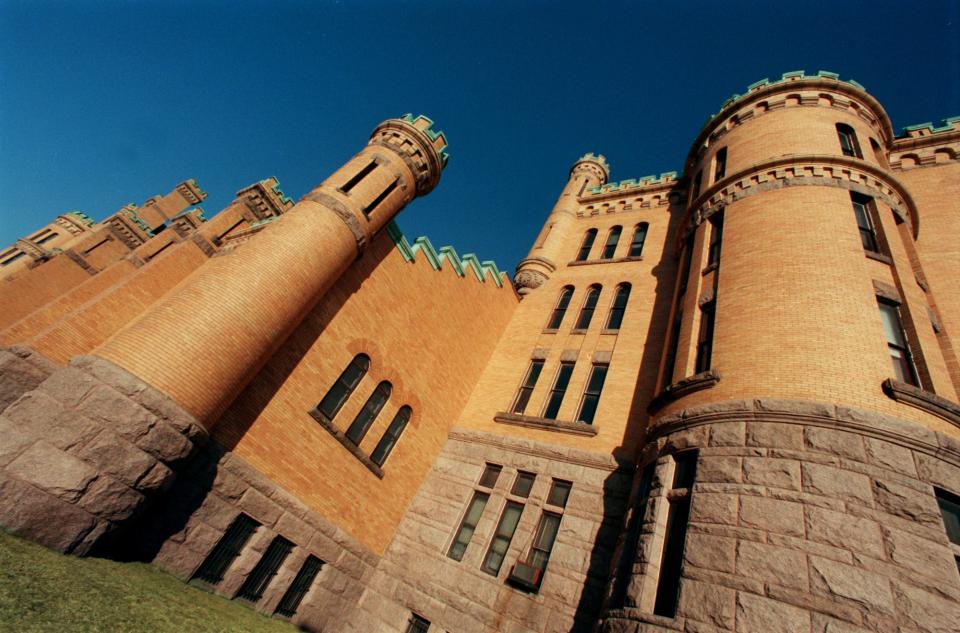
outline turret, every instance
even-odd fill
[[[570,228],[574,226],[576,217],[577,201],[586,189],[603,185],[609,180],[609,167],[604,156],[587,153],[578,160],[571,168],[568,180],[543,228],[527,257],[518,264],[514,282],[520,295],[525,295],[542,285],[547,280],[566,254],[562,252]]]

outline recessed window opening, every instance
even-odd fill
[[[638,549],[643,522],[656,464],[652,462],[643,469],[636,496],[636,501],[631,512],[626,534],[617,567],[610,598],[610,608],[621,608],[625,606],[628,587],[633,576],[633,567]]]
[[[565,286],[561,292],[555,308],[552,313],[546,329],[554,330],[558,329],[562,322],[574,292],[573,286]]]
[[[317,406],[318,410],[329,419],[333,419],[356,388],[360,381],[369,369],[370,365],[370,358],[364,354],[358,354],[351,362]]]
[[[576,261],[586,261],[588,258],[597,234],[597,229],[589,229],[585,234],[576,258]]]
[[[589,287],[582,307],[576,323],[573,329],[580,330],[584,330],[588,329],[598,302],[602,286],[594,285]]]
[[[287,617],[292,617],[296,612],[300,604],[313,583],[323,564],[321,560],[311,554],[301,567],[293,581],[284,594],[274,613]]]
[[[247,577],[237,594],[236,597],[255,602],[259,601],[280,567],[293,549],[294,544],[281,536],[277,536],[272,541],[261,559]]]
[[[386,381],[382,381],[377,386],[346,432],[346,437],[351,440],[354,444],[359,445],[362,441],[365,435],[387,401],[392,391],[392,385]]]
[[[905,333],[903,329],[898,305],[878,297],[878,302],[884,331],[895,376],[898,381],[916,386],[920,386],[917,372]]]
[[[500,570],[523,511],[523,505],[509,500],[505,506],[499,521],[492,541],[483,562],[481,569],[487,573],[496,576]]]
[[[563,508],[566,506],[572,486],[572,482],[563,481],[554,479],[552,483],[546,502],[547,504]]]
[[[867,252],[881,254],[879,242],[876,230],[871,217],[871,212],[872,198],[851,191],[850,195],[863,248]]]
[[[856,133],[852,127],[842,123],[836,123],[836,129],[841,149],[843,155],[852,157],[863,158]]]
[[[395,446],[408,423],[412,414],[412,408],[407,405],[403,405],[398,411],[373,451],[371,455],[371,460],[379,466],[383,465]]]
[[[619,330],[622,324],[626,308],[629,298],[631,287],[629,283],[624,283],[617,286],[605,329],[610,330]]]
[[[943,519],[945,531],[950,542],[955,545],[960,546],[960,497],[942,489],[935,488],[935,493],[938,505]]]
[[[636,225],[631,244],[629,249],[628,256],[633,257],[641,257],[648,230],[648,223],[644,222]]]
[[[56,232],[53,232],[40,239],[35,242],[38,246],[47,243],[60,235]]]
[[[518,414],[522,414],[525,410],[543,368],[544,364],[544,360],[532,360],[529,368],[513,405],[512,412]]]
[[[576,421],[588,424],[592,424],[594,420],[602,390],[608,370],[608,364],[597,363],[593,365],[587,384]]]
[[[622,226],[615,226],[610,229],[602,256],[603,259],[610,259],[614,256],[622,230]]]
[[[701,191],[703,172],[701,170],[696,173],[693,180],[691,198],[691,202],[695,201],[699,196]]]
[[[428,633],[431,622],[420,616],[415,613],[411,613],[410,619],[409,619],[405,633]]]
[[[679,592],[680,575],[691,501],[691,491],[695,476],[697,451],[688,451],[675,456],[675,472],[672,486],[673,490],[684,489],[688,492],[682,496],[670,495],[664,543],[655,598],[654,614],[672,618],[676,615]]]
[[[245,514],[240,514],[231,524],[213,549],[208,555],[196,572],[193,577],[213,585],[219,584],[230,565],[239,555],[245,545],[260,524]]]
[[[0,262],[0,266],[6,266],[26,256],[26,253],[20,251],[16,251],[9,257],[2,262]]]
[[[381,203],[398,187],[399,181],[398,179],[394,179],[376,198],[365,207],[363,209],[363,213],[368,217],[375,209]]]
[[[370,161],[367,165],[351,178],[342,186],[339,189],[342,193],[347,194],[360,182],[368,175],[376,169],[377,165],[376,161]]]
[[[489,498],[489,494],[479,491],[475,491],[466,511],[459,527],[447,553],[448,557],[458,561],[462,560],[463,556],[479,522]]]
[[[724,220],[724,209],[722,208],[710,216],[709,221],[711,227],[708,257],[708,265],[719,265],[721,250]]]
[[[500,474],[502,470],[502,465],[487,463],[477,485],[493,489],[492,488],[495,486]]]
[[[558,413],[572,374],[574,366],[574,362],[563,361],[560,365],[554,384],[548,397],[544,412],[543,417],[549,419],[556,419]]]
[[[511,494],[524,498],[528,497],[532,489],[536,476],[534,473],[519,471],[516,478],[513,486],[511,490]]]
[[[727,148],[725,147],[717,152],[715,159],[715,169],[714,182],[718,181],[724,177],[726,172],[727,156]]]
[[[701,307],[701,320],[697,346],[696,368],[694,372],[699,373],[708,370],[711,366],[716,303],[715,300],[707,303]]]

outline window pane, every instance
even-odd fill
[[[572,373],[574,364],[567,362],[562,362],[544,412],[543,417],[550,419],[555,419],[561,405],[570,377]]]
[[[600,287],[594,286],[589,289],[583,306],[574,329],[588,329],[599,298],[600,292]]]
[[[497,525],[496,535],[491,544],[484,561],[483,570],[496,575],[501,567],[518,522],[522,513],[523,506],[512,502],[508,502]]]
[[[523,384],[519,392],[512,410],[512,412],[521,414],[524,412],[537,381],[544,365],[544,361],[540,360],[531,361],[531,365],[528,371]]]
[[[458,561],[461,560],[474,533],[475,528],[481,517],[489,497],[486,493],[480,492],[475,492],[462,522],[448,552],[448,557]]]
[[[642,252],[648,227],[647,223],[642,223],[636,227],[629,252],[629,256],[633,257],[642,255]]]
[[[618,330],[621,326],[627,303],[629,298],[630,290],[630,286],[627,284],[618,286],[606,328],[613,330]]]
[[[942,515],[946,532],[950,541],[956,545],[960,545],[960,498],[948,492],[941,490],[936,490],[937,501]]]
[[[503,535],[512,535],[516,528],[522,512],[522,506],[512,504],[507,506],[498,532]]]
[[[881,302],[879,304],[884,331],[887,342],[901,347],[906,347],[906,342],[903,337],[901,327],[898,311],[896,307],[890,304]]]
[[[359,445],[387,400],[392,390],[392,387],[389,382],[384,381],[380,383],[371,395],[346,432],[346,436],[355,444]]]
[[[549,551],[552,547],[556,537],[560,523],[560,517],[552,514],[545,513],[538,528],[534,541],[535,548]]]
[[[403,406],[397,413],[371,455],[371,460],[375,463],[382,466],[386,459],[392,451],[410,418],[412,410],[409,406]]]
[[[604,260],[612,258],[615,253],[622,229],[620,226],[615,226],[610,230],[604,250],[603,255]]]
[[[487,463],[479,482],[479,485],[484,487],[493,488],[497,481],[503,466]]]
[[[369,357],[361,353],[353,359],[318,405],[318,410],[332,420],[358,384],[369,368]]]
[[[479,521],[486,504],[487,496],[482,493],[477,493],[472,501],[465,519],[465,522],[471,526],[476,526]]]
[[[536,475],[532,473],[519,472],[516,479],[513,487],[511,493],[518,496],[524,497],[528,497],[532,488]]]
[[[688,488],[692,487],[695,478],[697,459],[697,451],[689,451],[675,455],[675,468],[672,488]]]
[[[557,329],[561,324],[573,293],[573,288],[568,286],[563,289],[559,298],[558,303],[552,314],[547,327],[549,329]]]
[[[547,503],[559,507],[565,507],[568,499],[571,488],[571,484],[568,482],[556,481],[555,479],[548,494]]]
[[[588,257],[597,233],[597,229],[590,229],[585,235],[576,259],[578,261],[585,261]]]

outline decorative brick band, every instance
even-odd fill
[[[882,387],[885,394],[895,401],[912,406],[937,416],[960,428],[960,406],[942,397],[935,394],[891,378],[884,381]]]
[[[72,249],[68,249],[63,252],[64,256],[71,260],[92,276],[98,274],[99,270],[84,259]]]
[[[494,417],[495,422],[525,427],[578,435],[595,436],[598,432],[594,426],[580,422],[567,421],[543,418],[542,417],[521,415],[504,412],[498,412]]]
[[[355,215],[344,205],[330,195],[319,192],[314,192],[304,196],[301,200],[307,200],[315,202],[335,213],[344,223],[354,236],[357,248],[357,257],[360,257],[365,249],[366,243],[366,235]]]
[[[666,404],[679,398],[694,392],[712,387],[720,381],[720,374],[715,368],[710,370],[689,376],[669,385],[660,392],[651,402],[648,407],[648,412],[653,412],[661,408]]]

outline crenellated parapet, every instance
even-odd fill
[[[570,175],[572,177],[579,172],[585,173],[590,175],[602,185],[609,180],[610,172],[610,167],[604,155],[588,152],[579,158],[571,168]]]
[[[435,187],[449,159],[449,154],[443,150],[448,146],[444,133],[433,129],[434,121],[423,115],[406,114],[402,117],[385,121],[378,126],[371,135],[370,144],[383,146],[399,154],[415,177],[417,195],[426,195]]]
[[[583,198],[614,192],[637,189],[645,189],[653,186],[674,184],[677,180],[677,171],[663,172],[659,177],[654,175],[650,175],[635,179],[628,179],[617,182],[612,182],[604,184],[600,186],[588,188],[585,192]]]
[[[253,215],[258,220],[263,220],[281,215],[294,206],[294,202],[280,188],[278,178],[270,177],[242,189],[237,192],[236,196],[238,200],[242,200]]]
[[[386,230],[404,259],[409,262],[415,261],[417,254],[421,252],[434,270],[441,270],[444,262],[448,262],[456,274],[461,277],[465,277],[468,270],[473,272],[479,282],[485,282],[489,277],[497,286],[502,288],[505,282],[509,283],[506,273],[500,271],[495,262],[491,260],[482,261],[474,254],[470,253],[459,256],[453,247],[448,245],[436,249],[426,236],[417,237],[411,245],[394,221],[387,225]]]
[[[928,167],[960,160],[960,116],[944,119],[941,125],[936,127],[930,122],[905,127],[903,135],[894,139],[890,151],[890,168],[901,171],[917,167]]]

